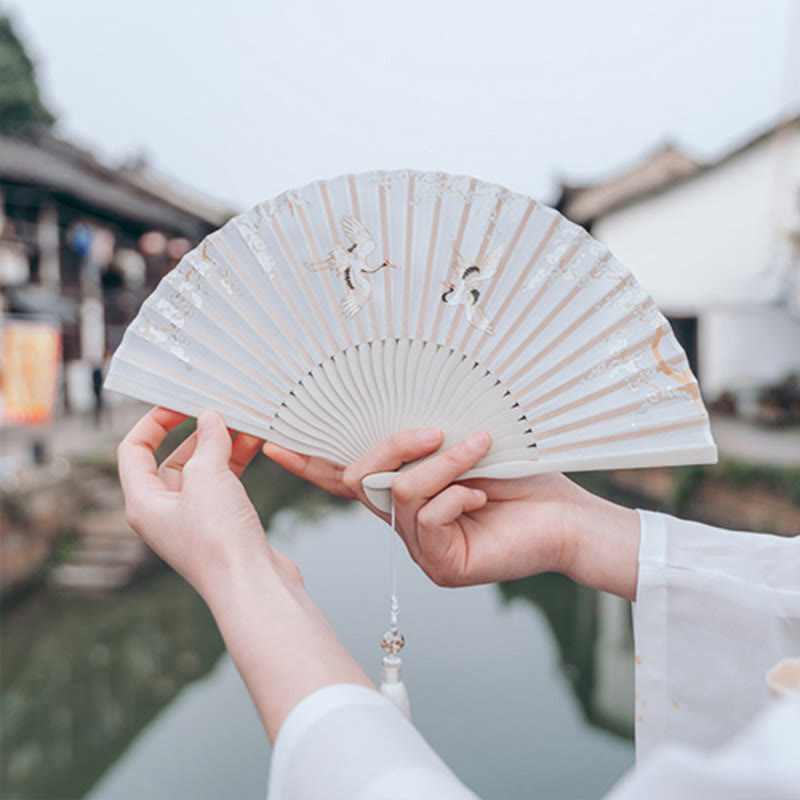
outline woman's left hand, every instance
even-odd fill
[[[299,574],[291,561],[270,550],[260,520],[239,478],[260,447],[261,439],[241,433],[232,439],[219,414],[208,411],[200,415],[195,431],[158,467],[154,453],[169,432],[187,418],[182,414],[156,407],[143,417],[118,446],[118,463],[129,523],[155,552],[181,574],[203,596],[219,584],[221,577],[249,561],[260,560],[266,555],[299,582]]]
[[[259,449],[261,440],[241,433],[232,440],[219,414],[204,411],[199,417],[197,430],[158,467],[154,453],[169,432],[187,417],[159,407],[145,415],[118,447],[119,468],[129,522],[149,546],[192,584],[211,608],[232,657],[249,690],[269,735],[273,742],[284,719],[302,699],[322,687],[338,683],[373,685],[344,647],[326,618],[306,593],[299,571],[291,560],[269,546],[257,513],[238,478]]]

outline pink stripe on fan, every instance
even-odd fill
[[[386,186],[382,183],[378,186],[379,198],[381,241],[381,251],[379,255],[379,260],[390,260],[389,251],[389,238],[386,202]],[[391,268],[383,269],[384,275],[384,296],[386,319],[386,328],[387,338],[395,338],[391,286]]]
[[[631,378],[627,375],[625,378],[567,404],[563,405],[537,417],[528,417],[526,412],[526,417],[531,426],[537,426],[563,414],[621,389],[630,383]],[[685,356],[678,355],[664,362],[671,366],[677,366],[685,362]],[[583,373],[581,377],[585,380],[596,367],[593,367]],[[570,383],[576,385],[581,381],[574,379]]]
[[[322,199],[331,236],[335,244],[341,244],[338,229],[326,183],[320,181],[319,189]],[[358,333],[357,341],[364,341],[365,337],[363,325],[359,315],[355,315],[352,319]]]
[[[497,285],[504,268],[516,247],[523,233],[534,210],[538,205],[537,201],[530,200],[513,236],[498,265],[494,278],[482,292],[482,299],[484,306],[488,312],[488,303],[492,293],[492,289]],[[473,326],[469,326],[466,331],[458,348],[459,352],[466,353],[469,341],[476,330]]]
[[[405,256],[403,268],[402,332],[402,338],[408,338],[409,334],[410,277],[413,269],[412,260],[414,208],[413,204],[415,183],[415,172],[410,172],[409,177],[407,191],[405,243]]]
[[[495,320],[503,317],[513,299],[518,295],[530,272],[552,237],[559,225],[559,219],[557,216],[553,221],[506,298],[500,308],[495,314]],[[477,361],[479,353],[490,337],[485,333],[477,343],[472,354]],[[516,331],[519,321],[516,325],[512,326],[502,340],[500,344],[505,344],[506,340]]]
[[[526,368],[531,368],[566,339],[570,335],[596,313],[597,308],[603,305],[624,288],[619,284],[596,304],[591,307],[561,333],[553,339],[525,364]],[[541,331],[575,296],[581,292],[582,288],[579,283],[559,304],[526,340],[525,345],[529,344]],[[611,255],[602,258],[587,274],[592,278],[596,277],[603,265]],[[501,368],[503,370],[515,359],[519,352],[515,352]],[[521,368],[508,382],[515,383],[523,372]]]
[[[363,224],[361,214],[355,175],[351,174],[347,177],[351,200],[353,215]],[[374,298],[374,294],[371,290],[367,301],[372,329],[372,340],[376,340],[380,338],[380,332],[377,320]]]
[[[445,276],[449,275],[455,263],[456,257],[455,252],[460,250],[469,215],[472,205],[471,201],[464,203],[459,226],[456,238],[453,244],[451,256]],[[432,341],[437,341],[442,316],[445,305],[444,303],[437,304],[437,312],[434,321],[430,339]],[[473,195],[477,181],[473,178],[471,179],[467,193],[470,198]]]
[[[424,330],[425,312],[427,307],[430,288],[432,281],[432,277],[433,267],[442,207],[442,197],[440,194],[435,201],[433,218],[427,258],[425,279],[423,283],[423,292],[422,301],[418,310],[418,320],[416,337],[419,341],[424,337]]]
[[[296,216],[300,223],[309,252],[314,262],[320,264],[323,260],[307,218],[304,208],[299,203],[296,212]],[[339,307],[333,291],[329,270],[322,270],[323,283],[329,302],[333,308]],[[345,341],[345,347],[351,345],[352,341],[342,315],[340,314],[333,315],[338,320],[341,331]]]
[[[539,448],[540,457],[575,449],[646,437],[663,433],[667,433],[688,428],[707,425],[707,418],[699,418],[648,428],[643,428],[638,430],[584,441],[565,444],[549,447]]]
[[[253,294],[262,302],[267,311],[271,313],[271,318],[290,340],[295,343],[300,353],[304,355],[309,365],[314,365],[314,360],[296,339],[293,334],[281,321],[279,316],[269,301],[258,288],[253,285],[245,270],[240,270],[239,274]],[[250,343],[231,329],[229,334],[243,345],[248,351],[257,355],[259,361],[264,362],[290,384],[295,381],[281,367],[265,354],[251,347]],[[255,319],[242,304],[231,297],[231,305],[235,306],[237,312],[256,331],[260,331],[266,342],[274,338],[269,336],[259,320]],[[287,363],[294,364],[297,369],[302,372],[308,370],[307,366],[300,364],[293,354],[287,354],[278,343],[273,342],[273,349],[277,351]],[[220,239],[215,244],[218,251],[230,263],[237,263],[233,254],[226,243]],[[223,320],[217,315],[216,323],[224,330],[228,327]],[[282,295],[284,291],[277,278],[275,280]],[[211,317],[213,312],[208,308],[205,313]]]
[[[488,248],[488,244],[496,226],[497,219],[502,209],[504,201],[502,193],[496,202],[493,213],[490,216],[486,231],[482,239],[478,254],[476,257],[476,265],[482,262]],[[455,306],[453,317],[446,339],[446,345],[452,348],[452,342],[457,328],[461,320],[461,311],[464,306]]]
[[[640,308],[635,308],[622,318],[598,334],[561,362],[535,378],[518,393],[523,396],[546,380],[566,365],[587,352],[614,333],[630,323],[638,313],[653,306],[652,299],[642,304]],[[655,333],[646,341],[651,342],[655,339]]]
[[[298,261],[276,217],[272,216],[267,222],[274,233],[302,288],[307,301],[316,314],[323,329],[332,347],[336,348],[336,341],[309,285],[305,275],[305,269]],[[292,299],[289,306],[295,314],[298,322],[306,334],[316,347],[323,360],[328,356],[316,336],[307,323],[305,317],[299,310]]]
[[[580,286],[575,286],[571,292],[561,301],[512,353],[505,361],[502,366],[497,369],[498,373],[502,373],[516,358],[566,305],[579,292]],[[526,320],[538,303],[550,284],[546,278],[542,285],[520,316],[519,321]],[[549,274],[559,271],[565,267],[580,247],[580,242],[576,242],[567,251],[557,265],[553,267]],[[509,334],[513,331],[509,330],[488,357],[487,362],[492,363],[505,344]]]

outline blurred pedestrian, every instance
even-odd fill
[[[96,426],[100,426],[102,419],[104,405],[103,400],[103,368],[99,365],[95,365],[92,371],[92,387],[94,398],[94,420]]]

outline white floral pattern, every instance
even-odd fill
[[[256,223],[247,215],[243,214],[233,219],[232,223],[234,227],[255,256],[257,261],[269,279],[274,281],[275,277],[275,267],[277,262],[275,258],[267,252],[267,246],[265,242],[258,234]]]

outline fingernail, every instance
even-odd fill
[[[475,497],[479,499],[479,500],[483,500],[485,496],[483,490],[474,489],[470,491],[472,491]]]
[[[441,431],[437,428],[425,428],[417,431],[417,435],[420,441],[427,443],[432,443],[438,441],[441,436]]]
[[[197,425],[198,429],[207,429],[216,426],[218,418],[216,412],[209,410],[204,410],[199,416],[197,420]]]
[[[489,445],[490,440],[487,432],[483,431],[479,431],[471,435],[467,440],[468,447],[474,451],[484,451]]]

